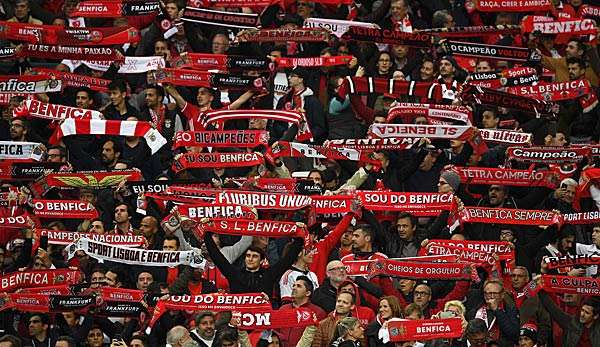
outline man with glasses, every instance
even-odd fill
[[[50,322],[49,317],[45,314],[34,314],[29,317],[28,322],[28,330],[30,339],[24,339],[25,341],[24,346],[54,346],[56,342],[56,338],[53,333],[54,332],[49,331],[49,326]]]
[[[21,142],[27,141],[27,136],[29,132],[29,122],[22,118],[13,118],[11,122],[10,131],[10,136],[12,141],[16,141]]]
[[[188,330],[183,326],[178,325],[172,328],[167,334],[166,340],[167,346],[176,347],[199,347],[198,343],[192,339]]]
[[[481,347],[487,346],[489,335],[487,327],[485,322],[481,319],[476,318],[469,321],[466,330],[465,335],[467,339],[467,344],[464,346]]]
[[[502,280],[496,279],[489,279],[484,283],[483,290],[483,294],[484,300],[483,304],[478,305],[473,302],[467,302],[467,307],[471,309],[466,316],[470,318],[478,318],[484,321],[491,339],[497,341],[502,346],[512,346],[518,342],[520,324],[518,311],[514,305],[506,301],[504,297],[505,293]],[[475,299],[475,296],[470,296],[470,299]]]
[[[334,310],[336,301],[337,292],[339,287],[348,277],[346,268],[342,262],[338,260],[333,260],[326,265],[326,278],[318,289],[316,289],[311,301],[316,305],[322,308],[326,312],[330,312]]]

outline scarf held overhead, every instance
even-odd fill
[[[171,168],[176,173],[180,172],[187,169],[218,168],[243,167],[255,166],[265,163],[262,154],[257,152],[228,152],[226,153],[187,153],[183,154],[174,161]]]

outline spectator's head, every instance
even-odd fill
[[[302,19],[306,19],[311,17],[314,10],[315,4],[312,2],[305,0],[299,0],[297,3],[297,13]]]
[[[171,55],[169,45],[167,40],[160,38],[162,39],[157,39],[154,44],[154,55],[163,57],[166,61],[170,60]]]
[[[389,74],[391,69],[393,65],[393,59],[390,53],[383,51],[385,52],[380,52],[377,61],[376,65],[377,71],[379,74],[384,75]]]
[[[475,318],[468,322],[465,334],[466,337],[471,346],[476,347],[485,347],[488,340],[488,329],[485,321],[479,318]]]
[[[310,300],[310,297],[314,291],[314,285],[310,279],[306,276],[298,276],[292,287],[292,297],[297,304],[306,302]]]
[[[406,296],[407,296],[411,293],[412,293],[416,285],[416,281],[412,279],[400,278],[399,281],[399,288],[402,293]]]
[[[214,339],[216,331],[215,326],[215,316],[213,312],[209,311],[202,311],[196,316],[195,320],[197,333],[205,340],[210,340]]]
[[[380,163],[381,169],[386,170],[389,165],[390,161],[390,156],[389,152],[385,151],[381,151],[379,152],[374,152],[373,155],[373,159],[378,160]]]
[[[407,15],[409,10],[405,0],[395,0],[391,2],[390,9],[390,14],[392,19],[397,22],[403,20]]]
[[[165,95],[164,88],[159,85],[150,85],[145,90],[145,103],[148,108],[153,109],[159,107],[162,103]]]
[[[288,81],[289,87],[290,87],[296,90],[303,90],[306,82],[306,78],[308,77],[308,71],[305,69],[301,67],[296,67],[289,73],[288,77]]]
[[[172,20],[178,18],[179,11],[183,8],[181,5],[181,1],[177,0],[166,0],[165,2],[164,0],[165,7],[165,11],[169,19]]]
[[[77,107],[84,109],[91,109],[93,108],[94,100],[94,93],[90,88],[86,87],[81,87],[77,89],[75,96],[75,103]]]
[[[444,305],[444,311],[453,312],[455,317],[464,317],[465,313],[466,313],[466,309],[462,302],[458,300],[453,300],[446,302]]]
[[[239,335],[237,329],[225,329],[220,331],[217,335],[215,339],[215,347],[240,347],[239,339]]]
[[[323,186],[323,175],[321,171],[319,170],[311,170],[309,173],[307,178],[310,180],[311,180],[316,184]]]
[[[475,72],[479,73],[488,72],[492,72],[493,70],[491,63],[487,60],[478,60],[476,64],[475,71]]]
[[[392,45],[392,49],[391,53],[392,53],[395,59],[400,60],[407,58],[409,50],[409,46],[396,44]]]
[[[564,225],[559,231],[557,245],[558,250],[562,253],[566,253],[570,251],[575,241],[575,231],[571,225]]]
[[[123,285],[124,277],[124,273],[122,269],[118,267],[115,266],[108,270],[105,274],[105,281],[108,286],[117,288],[122,286]]]
[[[530,323],[526,323],[521,326],[519,333],[519,347],[534,347],[537,342],[538,328],[536,324]]]
[[[264,130],[267,128],[268,120],[269,119],[263,118],[254,117],[249,120],[249,127],[248,125],[249,130]]]
[[[33,314],[29,316],[28,325],[28,329],[30,337],[37,339],[39,341],[43,341],[46,339],[50,322],[48,315],[44,314]]]
[[[27,136],[30,130],[30,123],[24,118],[15,117],[11,120],[10,125],[11,123],[10,130],[10,136],[11,140],[16,141],[27,141]]]
[[[162,250],[165,251],[178,251],[180,246],[180,242],[178,237],[174,236],[165,236],[164,240],[163,241],[163,245]]]
[[[414,320],[423,319],[424,315],[423,310],[421,306],[415,303],[411,303],[404,308],[404,318],[410,320]]]
[[[102,147],[102,152],[101,156],[103,164],[110,168],[113,168],[121,156],[122,151],[122,147],[120,143],[112,140],[107,140]]]
[[[372,251],[373,232],[371,226],[366,224],[358,226],[354,231],[352,235],[353,247],[355,251]]]
[[[255,246],[251,246],[246,250],[245,257],[245,266],[248,271],[255,271],[259,270],[261,263],[266,257],[265,253],[263,249]]]
[[[106,279],[105,274],[105,270],[101,268],[96,268],[92,270],[90,277],[90,288],[97,288],[101,286],[105,285]]]
[[[500,121],[500,117],[496,109],[493,109],[489,108],[491,109],[486,109],[482,114],[482,124],[483,128],[489,129],[493,129],[497,128]]]
[[[453,57],[449,56],[445,56],[440,59],[439,64],[439,73],[441,77],[445,79],[454,78],[456,72],[456,68],[457,64]]]
[[[104,222],[99,218],[97,218],[92,220],[89,226],[89,231],[95,233],[99,234],[103,234],[107,231],[105,229]]]
[[[600,314],[600,307],[597,300],[589,298],[591,299],[586,299],[581,307],[579,317],[579,322],[583,324],[588,330],[593,324],[597,322]]]
[[[30,14],[30,7],[29,0],[16,0],[15,3],[15,17],[21,22],[26,22]]]
[[[110,82],[108,86],[109,92],[109,97],[112,105],[116,107],[120,107],[124,104],[126,100],[127,90],[126,82],[123,80],[115,80]]]
[[[396,228],[398,235],[401,239],[405,241],[412,241],[415,235],[417,221],[414,215],[407,212],[400,212],[396,220]]]
[[[434,11],[432,18],[432,28],[451,28],[455,26],[454,18],[453,17],[448,10],[439,10],[435,12]]]
[[[126,203],[121,203],[116,206],[114,212],[114,218],[115,224],[120,225],[126,224],[131,219],[131,215],[129,209],[129,205],[125,204]]]
[[[345,230],[340,240],[340,245],[341,243],[342,248],[346,249],[351,248],[352,244],[352,234],[354,230],[355,229],[351,226]]]
[[[569,40],[565,49],[565,55],[567,59],[573,57],[578,58],[582,57],[585,51],[584,43],[580,40],[575,38],[573,38]]]
[[[230,44],[229,39],[226,35],[222,33],[218,33],[213,37],[212,42],[212,53],[215,54],[226,54]]]
[[[326,268],[326,272],[328,277],[334,286],[334,287],[338,287],[341,283],[347,280],[347,272],[346,268],[342,262],[338,260],[333,260],[328,263]]]
[[[489,202],[491,207],[501,207],[505,201],[505,200],[508,196],[507,186],[497,185],[491,185],[488,190],[488,196]]]
[[[489,279],[485,281],[483,288],[484,299],[487,306],[490,307],[496,307],[503,302],[504,291],[504,287],[502,281],[495,279]]]
[[[387,115],[386,113],[382,111],[381,113],[376,113],[373,120],[373,124],[383,124],[387,123]]]
[[[377,312],[380,318],[385,321],[391,318],[402,318],[402,313],[399,301],[395,296],[385,296],[380,299]]]
[[[582,58],[578,57],[571,57],[567,59],[567,65],[569,80],[573,81],[576,80],[582,79],[585,77],[586,67],[586,63]]]
[[[591,237],[593,244],[597,245],[595,246],[599,248],[600,248],[600,223],[596,223],[593,227]]]
[[[553,134],[548,134],[544,139],[544,144],[547,146],[557,146],[561,147],[566,145],[568,142],[565,133],[558,131]]]
[[[428,57],[424,57],[426,58],[423,58],[421,66],[419,72],[419,76],[421,81],[428,82],[433,81],[434,77],[438,73],[437,68],[437,67],[432,59]]]
[[[142,235],[148,240],[150,240],[155,235],[158,230],[158,222],[155,216],[145,216],[140,222],[139,229]]]
[[[358,341],[364,338],[364,329],[361,324],[358,318],[354,317],[345,317],[337,322],[334,333],[332,341],[336,341],[338,338],[342,338],[343,341]]]
[[[560,200],[570,205],[573,203],[578,185],[577,181],[571,178],[566,178],[561,181],[558,189],[560,192],[558,196]]]
[[[46,161],[48,162],[59,163],[65,163],[67,159],[66,158],[66,150],[64,147],[60,146],[50,146],[48,149],[47,153],[47,157]]]
[[[16,336],[7,334],[1,337],[0,338],[0,347],[21,347],[22,345],[21,340]]]
[[[457,192],[460,185],[460,177],[456,172],[452,171],[445,171],[440,174],[440,177],[438,183],[438,193],[453,193]]]
[[[144,335],[136,335],[130,339],[129,347],[148,347],[149,345],[148,338]]]
[[[76,347],[77,345],[75,341],[72,337],[68,336],[60,336],[56,341],[55,347]]]
[[[166,343],[172,346],[177,346],[186,347],[197,346],[197,345],[190,335],[189,331],[183,326],[179,325],[170,329],[167,334],[166,339]]]
[[[203,109],[209,108],[215,97],[214,95],[214,91],[210,88],[206,87],[202,87],[198,89],[198,90],[196,98],[197,103],[200,108]]]
[[[150,285],[154,282],[153,274],[147,271],[141,271],[137,276],[136,281],[136,285],[137,289],[144,291],[146,291]]]
[[[511,277],[512,285],[515,290],[519,291],[529,282],[530,278],[529,272],[526,267],[520,266],[515,266],[512,271],[511,273]]]
[[[420,306],[423,310],[427,308],[431,300],[432,294],[432,292],[430,286],[422,283],[423,284],[418,284],[415,288],[413,294],[413,298],[414,303]]]
[[[350,293],[346,292],[339,292],[336,297],[335,312],[338,316],[339,315],[345,316],[350,314],[355,307],[356,299],[354,295]]]

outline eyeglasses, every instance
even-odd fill
[[[34,324],[41,323],[41,320],[37,319],[32,319],[34,320],[31,320],[30,319],[29,324]]]
[[[440,181],[437,183],[441,186],[448,184],[448,183],[444,181]]]
[[[343,266],[339,267],[337,267],[328,269],[327,271],[343,271],[341,270],[345,271],[347,269]]]
[[[40,262],[36,262],[35,261],[34,266],[39,267],[45,266],[44,265],[44,264]]]
[[[431,293],[423,291],[415,291],[414,294],[414,296],[430,296],[431,294]]]
[[[498,296],[502,294],[502,292],[484,292],[484,296]]]
[[[389,62],[392,60],[388,59],[380,59],[377,61],[382,62]]]
[[[24,125],[16,123],[12,123],[14,124],[11,124],[11,127],[19,128],[23,128],[24,126]]]

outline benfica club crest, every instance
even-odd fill
[[[407,332],[407,329],[403,326],[405,325],[401,325],[398,327],[392,327],[390,330],[390,336],[392,337],[401,336],[405,336]]]

